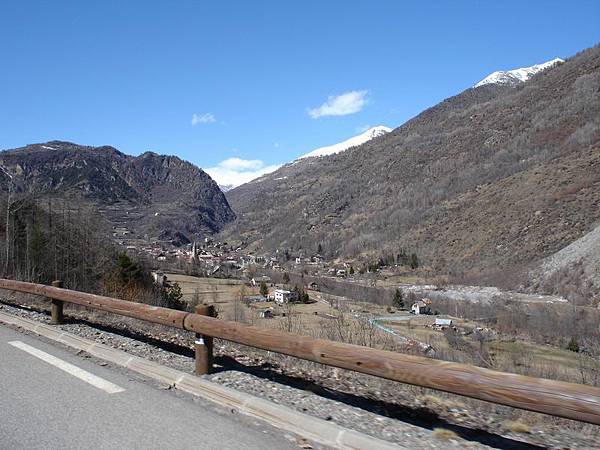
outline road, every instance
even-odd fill
[[[28,335],[0,326],[0,449],[7,449],[219,449],[298,449],[296,445],[284,437],[285,433],[265,425],[258,425],[249,420],[172,390],[161,389],[153,382],[119,368],[100,365],[93,361],[73,354],[61,347],[50,344]]]

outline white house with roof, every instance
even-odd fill
[[[420,300],[416,302],[411,306],[411,310],[410,312],[416,315],[425,314],[430,314],[431,312],[430,306],[430,302],[426,301],[422,301]]]
[[[297,301],[298,299],[298,294],[297,292],[279,289],[278,289],[274,291],[274,299],[276,303],[281,304],[285,304],[291,302]]]

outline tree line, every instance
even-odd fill
[[[89,207],[80,206],[74,201],[49,197],[41,199],[31,195],[23,194],[17,195],[11,191],[0,197],[0,209],[3,213],[0,225],[0,273],[2,277],[49,285],[54,280],[61,280],[65,288],[152,304],[183,309],[185,305],[181,301],[181,292],[178,286],[158,287],[154,282],[147,267],[119,250],[110,237],[110,230],[104,227],[96,212]]]

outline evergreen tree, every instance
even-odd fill
[[[303,290],[301,290],[296,284],[293,289],[293,293],[294,291],[297,295],[296,294],[297,301],[302,301],[302,298]]]
[[[396,288],[393,300],[393,305],[398,308],[403,309],[405,307],[403,295],[401,290],[397,288]]]
[[[303,289],[301,292],[301,296],[300,301],[305,304],[310,303],[310,298],[308,293]]]
[[[568,350],[578,353],[580,350],[580,348],[577,339],[574,337],[572,337],[567,347]]]
[[[415,269],[419,267],[419,263],[417,255],[413,252],[410,256],[410,265],[411,269]]]
[[[349,274],[352,275],[355,273],[353,266],[350,266],[349,270]]]
[[[173,283],[172,286],[163,290],[163,294],[167,307],[172,309],[185,310],[185,301],[183,301],[183,294],[181,288],[178,283]]]
[[[134,261],[124,252],[117,254],[116,268],[116,272],[122,286],[126,286],[132,283],[141,283],[143,280],[143,276],[144,274],[141,267]]]
[[[265,297],[267,296],[269,292],[267,284],[266,285],[265,281],[261,281],[259,291],[261,295]]]
[[[284,284],[288,284],[290,281],[290,280],[289,276],[287,272],[285,272],[283,276],[283,282]]]

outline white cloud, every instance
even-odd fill
[[[217,166],[204,169],[217,183],[224,191],[228,190],[250,181],[263,175],[277,170],[282,165],[266,165],[262,160],[249,160],[233,157],[220,162]]]
[[[308,109],[308,114],[314,119],[325,116],[340,116],[352,114],[359,112],[367,102],[366,96],[368,91],[365,90],[361,91],[350,91],[337,96],[329,96],[326,102],[316,108]]]
[[[219,167],[230,170],[238,171],[249,170],[257,170],[264,166],[263,162],[260,160],[247,160],[235,157],[232,157],[220,162]]]
[[[212,123],[216,122],[216,120],[212,113],[205,113],[200,115],[196,114],[193,114],[191,121],[191,125],[194,126],[200,123]]]

